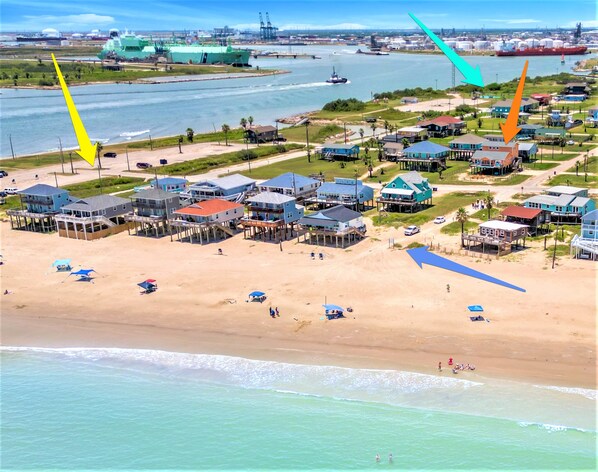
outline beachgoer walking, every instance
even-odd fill
[[[221,248],[218,248],[218,255],[223,255],[223,252]]]
[[[276,317],[280,317],[278,307],[275,308],[275,313]]]
[[[446,287],[447,293],[450,293],[450,284],[447,284]]]
[[[448,365],[451,366],[453,365],[453,359],[451,356],[448,361]]]
[[[438,364],[438,371],[441,372],[442,370],[442,365],[440,361]]]

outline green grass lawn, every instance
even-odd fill
[[[587,172],[593,174],[598,174],[598,156],[590,156],[587,161]],[[578,169],[579,173],[583,174],[584,170],[583,169],[584,159],[578,159],[580,165]],[[571,168],[567,169],[567,172],[574,173],[576,172],[576,167],[574,164]]]
[[[533,162],[524,164],[524,168],[532,170],[547,170],[555,167],[559,165],[557,162],[544,162],[540,163],[539,161],[535,161]]]
[[[598,176],[588,174],[586,182],[584,175],[580,173],[579,177],[574,174],[567,174],[563,173],[558,175],[551,178],[544,182],[545,185],[553,186],[560,185],[568,185],[585,188],[598,188]]]
[[[343,127],[333,124],[329,124],[327,125],[309,125],[308,130],[310,143],[322,143],[326,141],[328,137],[343,133]],[[288,141],[306,143],[306,131],[305,126],[294,126],[287,128],[281,129],[280,132]]]
[[[235,151],[191,160],[167,165],[156,168],[157,174],[183,176],[196,174],[219,168],[248,161],[242,159],[242,151]],[[282,149],[286,150],[285,152],[303,148],[304,146],[292,143],[288,143],[280,146],[262,146],[252,149],[258,159],[280,154]],[[255,158],[250,162],[256,162]]]
[[[365,215],[372,217],[374,225],[379,226],[392,226],[396,228],[400,226],[419,225],[423,224],[432,220],[438,216],[444,216],[456,210],[461,207],[465,207],[469,205],[477,199],[481,199],[486,195],[485,192],[454,192],[433,199],[433,204],[428,208],[416,213],[404,213],[386,212],[380,213],[376,210],[372,210]]]
[[[441,233],[449,235],[456,235],[461,234],[461,222],[455,221],[444,225],[441,229]],[[463,227],[466,232],[474,230],[478,227],[477,223],[470,221],[465,222]]]
[[[470,218],[485,221],[489,220],[488,219],[488,210],[486,209],[482,209],[470,215]],[[499,215],[501,210],[498,208],[493,207],[490,211],[490,219],[494,219],[495,218]]]
[[[142,185],[145,180],[144,178],[132,177],[110,177],[102,177],[101,184],[99,179],[73,184],[62,187],[70,192],[71,195],[75,197],[84,198],[101,194],[99,193],[108,194],[128,190],[132,190],[134,187]]]

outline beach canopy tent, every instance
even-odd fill
[[[332,319],[343,318],[344,316],[344,309],[341,307],[337,305],[331,304],[324,304],[323,306],[325,309],[325,313],[326,317],[330,320]]]
[[[91,281],[92,277],[90,276],[91,272],[95,272],[95,270],[91,269],[80,269],[80,270],[73,272],[70,273],[69,276],[74,275],[79,277],[78,281]]]
[[[249,300],[252,301],[259,301],[260,303],[264,301],[266,299],[266,295],[264,292],[260,291],[254,291],[249,294]]]
[[[482,306],[480,305],[472,305],[467,307],[470,312],[482,312],[484,311]]]
[[[53,262],[52,267],[56,267],[57,271],[71,271],[72,269],[70,262],[71,262],[71,259],[58,259]]]
[[[151,293],[156,291],[158,287],[157,288],[157,284],[156,280],[152,279],[148,279],[136,285],[143,289],[143,293]]]

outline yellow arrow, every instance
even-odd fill
[[[56,71],[63,93],[68,110],[72,121],[73,126],[80,149],[77,153],[92,166],[94,166],[97,149],[97,144],[92,144],[85,129],[71,96],[54,55],[53,53],[51,55]]]

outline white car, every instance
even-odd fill
[[[571,140],[570,140],[565,144],[570,145],[574,145],[575,143],[575,141]]]
[[[446,222],[444,221],[446,221],[444,216],[439,216],[434,219],[434,224],[441,224]]]
[[[9,187],[4,189],[4,192],[9,195],[16,195],[18,191],[18,188],[13,187]]]
[[[420,228],[414,225],[407,227],[404,232],[405,237],[406,236],[409,236],[414,235],[420,232]]]

